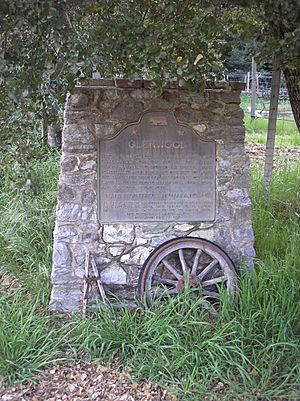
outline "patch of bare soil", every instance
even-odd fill
[[[274,155],[275,161],[280,158],[288,162],[300,161],[300,147],[291,148],[281,147],[275,147]],[[265,156],[265,145],[260,144],[252,142],[246,142],[245,145],[246,152],[248,153],[251,162],[259,162],[264,160]]]
[[[38,379],[38,384],[26,383],[21,386],[0,389],[0,401],[88,401],[99,400],[112,401],[176,401],[176,397],[169,394],[164,390],[150,382],[135,382],[131,380],[129,376],[117,371],[113,368],[111,368],[94,363],[87,363],[79,362],[73,365],[57,367],[47,370]]]

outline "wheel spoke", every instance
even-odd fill
[[[183,251],[181,248],[179,251],[179,256],[180,262],[182,267],[183,275],[187,274],[188,270],[188,269],[184,255]]]
[[[204,268],[204,269],[198,276],[199,280],[201,281],[203,278],[204,277],[209,273],[218,262],[218,260],[214,259],[208,266]]]
[[[162,260],[162,262],[167,269],[175,276],[178,280],[182,278],[182,276],[170,263],[166,260]]]
[[[212,291],[204,290],[202,291],[202,295],[203,295],[207,297],[215,298],[216,299],[220,299],[220,295],[216,292]]]
[[[156,292],[154,288],[154,297],[155,299],[163,297],[165,297],[179,294],[177,288],[170,289],[170,290],[159,288]]]
[[[227,277],[226,276],[222,276],[220,277],[214,278],[203,282],[201,283],[202,287],[206,287],[212,285],[223,282],[227,280]]]
[[[157,275],[153,275],[153,279],[157,282],[163,284],[171,285],[176,286],[177,282],[176,280],[173,280],[162,277]]]
[[[202,249],[198,249],[195,256],[193,263],[191,274],[192,276],[195,275],[196,275],[197,269],[199,263],[200,257],[202,253]]]

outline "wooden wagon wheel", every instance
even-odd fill
[[[220,298],[220,288],[222,287],[235,299],[235,288],[236,274],[234,265],[229,256],[217,245],[207,240],[201,238],[187,237],[182,238],[173,239],[164,243],[153,251],[144,263],[139,276],[138,291],[140,297],[150,306],[153,301],[158,298],[164,299],[171,296],[175,296],[185,289],[196,293],[213,303],[219,302]]]

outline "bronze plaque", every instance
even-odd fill
[[[106,223],[123,222],[142,222],[159,221],[184,222],[211,221],[215,219],[215,200],[216,196],[215,181],[215,141],[203,141],[194,130],[187,126],[177,123],[173,113],[169,112],[146,112],[137,124],[131,124],[126,127],[113,138],[100,141],[99,146],[98,199],[99,220]]]

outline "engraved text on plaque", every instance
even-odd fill
[[[121,222],[169,221],[181,222],[210,221],[215,220],[215,142],[202,140],[196,132],[187,126],[178,124],[173,114],[169,112],[148,112],[143,115],[139,123],[128,125],[113,139],[101,140],[99,146],[99,166],[98,177],[99,221],[108,223]]]

